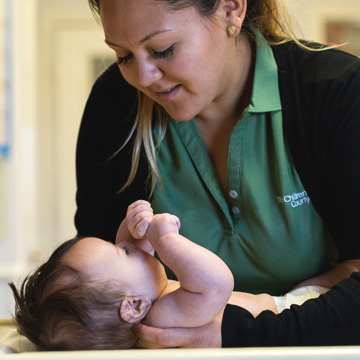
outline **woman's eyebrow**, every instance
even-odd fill
[[[163,30],[158,30],[152,33],[151,33],[143,38],[140,42],[141,43],[142,43],[159,34],[171,31],[170,29],[165,29]]]
[[[172,30],[168,29],[164,29],[166,30],[158,30],[153,32],[146,36],[141,40],[140,39],[140,43],[143,43],[153,37],[159,34],[164,33]],[[113,43],[110,41],[106,39],[104,40],[106,44],[117,47],[122,48],[120,45]]]
[[[122,47],[118,45],[111,42],[106,39],[104,40],[106,44],[112,46],[121,48]]]

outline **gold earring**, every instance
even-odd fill
[[[228,27],[227,30],[229,35],[234,35],[236,31],[236,27],[234,26],[230,26],[232,27]]]

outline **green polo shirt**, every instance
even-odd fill
[[[275,295],[284,294],[299,282],[323,272],[335,264],[338,255],[334,242],[324,227],[322,220],[315,210],[297,174],[283,133],[281,104],[278,83],[277,67],[270,45],[258,38],[254,83],[251,103],[240,118],[231,135],[228,154],[227,177],[231,206],[227,205],[216,173],[210,160],[195,121],[180,122],[170,119],[166,135],[160,146],[157,162],[163,182],[156,185],[152,205],[156,213],[167,212],[177,215],[181,221],[181,234],[216,253],[228,264],[235,278],[235,290],[256,293],[266,292]],[[172,273],[168,269],[168,276],[173,277]]]

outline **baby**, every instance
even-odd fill
[[[180,222],[176,216],[165,214],[154,215],[150,203],[140,200],[129,206],[126,218],[120,225],[116,239],[116,245],[97,238],[88,237],[69,240],[57,248],[46,263],[25,279],[19,292],[14,285],[10,283],[16,302],[15,318],[22,333],[42,350],[119,349],[135,347],[137,340],[132,327],[139,322],[156,327],[199,327],[211,322],[224,308],[228,302],[246,308],[255,316],[265,309],[278,313],[277,304],[283,302],[281,298],[274,298],[266,294],[255,295],[233,292],[233,276],[226,264],[212,252],[190,241],[179,234]],[[166,266],[172,268],[179,281],[167,280],[163,265],[153,256],[155,251]]]
[[[18,293],[14,284],[10,284],[16,300],[16,309],[15,318],[22,332],[41,349],[48,350],[110,349],[131,348],[135,346],[137,339],[132,329],[133,325],[141,321],[152,326],[171,327],[195,327],[205,325],[214,319],[225,306],[233,290],[233,276],[223,261],[210,251],[193,243],[179,234],[180,223],[177,217],[167,214],[154,215],[149,202],[140,200],[129,206],[126,218],[119,227],[115,245],[97,238],[88,237],[70,240],[56,249],[47,262],[25,279]],[[171,268],[178,277],[179,282],[168,281],[163,265],[154,257],[154,249],[165,264]]]

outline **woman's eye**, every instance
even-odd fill
[[[153,52],[153,57],[156,59],[161,59],[165,58],[170,55],[173,54],[174,50],[175,44],[174,44],[165,50],[160,52],[154,51]],[[128,63],[133,58],[133,54],[129,54],[129,55],[122,57],[118,56],[117,58],[117,62],[120,66],[121,65]]]
[[[119,57],[118,55],[117,59],[117,63],[120,65],[121,64],[125,64],[130,60],[132,59],[132,54],[130,54],[124,57]]]
[[[153,51],[153,57],[156,59],[161,59],[173,54],[175,45],[174,44],[165,50],[160,52]]]

